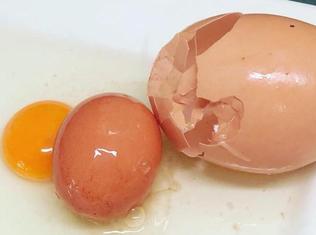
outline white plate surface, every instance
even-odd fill
[[[0,132],[13,113],[28,103],[42,99],[51,99],[63,101],[73,105],[93,94],[108,91],[116,91],[128,93],[147,103],[146,94],[146,83],[152,62],[157,52],[174,34],[185,26],[205,17],[231,11],[272,13],[288,16],[316,24],[316,7],[308,5],[279,0],[253,0],[225,1],[211,0],[197,1],[191,0],[129,1],[118,0],[114,1],[96,0],[85,1],[66,0],[43,1],[37,0],[1,0],[0,5]],[[275,176],[263,176],[238,173],[178,155],[170,147],[166,147],[165,156],[154,190],[164,191],[152,194],[145,207],[146,215],[146,222],[138,227],[129,228],[125,226],[103,225],[95,225],[78,218],[68,211],[55,195],[51,182],[41,183],[27,181],[15,176],[0,160],[0,234],[6,235],[37,234],[46,235],[117,234],[122,233],[184,235],[235,235],[309,235],[316,234],[316,164],[291,173]]]

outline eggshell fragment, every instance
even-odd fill
[[[160,52],[154,64],[148,84],[148,95],[155,114],[168,137],[180,151],[191,157],[200,157],[208,161],[230,168],[243,171],[268,174],[285,172],[304,166],[316,160],[316,128],[312,128],[316,122],[316,27],[304,22],[280,16],[260,14],[247,14],[231,13],[210,18],[194,24],[176,35]]]
[[[75,212],[87,217],[99,220],[105,220],[119,216],[126,215],[128,211],[142,202],[149,191],[161,159],[161,136],[159,127],[152,113],[142,104],[128,96],[115,94],[104,94],[87,100],[77,106],[70,114],[65,121],[58,134],[54,149],[53,164],[54,181],[57,193]]]

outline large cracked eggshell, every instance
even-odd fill
[[[155,62],[149,79],[148,94],[154,112],[167,136],[178,150],[191,157],[199,157],[222,166],[243,171],[267,174],[279,173],[299,168],[315,161],[316,155],[316,26],[301,21],[276,15],[231,13],[217,16],[195,23],[176,35],[167,45],[162,48]]]

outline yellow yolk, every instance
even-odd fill
[[[31,104],[23,108],[14,115],[5,128],[3,136],[3,149],[5,161],[14,172],[21,176],[30,179],[41,180],[51,178],[52,170],[52,154],[53,146],[57,132],[61,124],[70,110],[70,107],[63,103],[52,101],[43,101]]]

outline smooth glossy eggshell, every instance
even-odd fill
[[[54,149],[53,164],[54,181],[57,193],[75,212],[87,217],[99,220],[104,220],[115,217],[125,215],[129,210],[143,201],[149,191],[161,158],[161,136],[159,127],[152,113],[142,104],[128,96],[115,94],[105,94],[88,99],[74,109],[65,121],[58,134]]]

